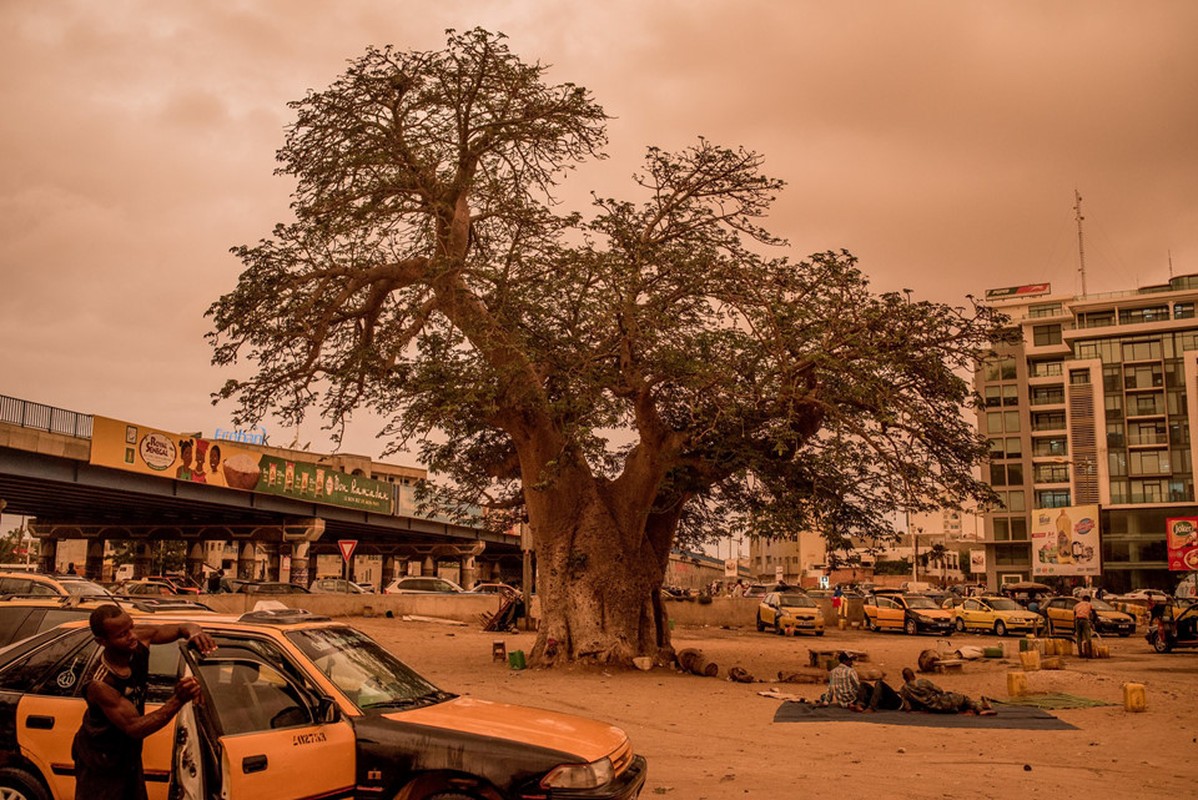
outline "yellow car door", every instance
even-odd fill
[[[331,703],[320,701],[273,666],[250,656],[221,657],[219,649],[214,656],[198,660],[188,652],[189,667],[203,685],[205,704],[197,710],[204,735],[219,742],[217,747],[207,749],[208,757],[221,761],[205,773],[220,777],[221,785],[217,795],[258,800],[296,800],[300,798],[347,798],[353,796],[356,784],[355,736],[352,728]]]
[[[877,597],[878,609],[878,626],[883,629],[897,629],[902,627],[904,616],[902,607],[892,598],[883,596]]]

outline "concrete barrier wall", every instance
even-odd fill
[[[198,599],[218,612],[240,615],[252,610],[261,599],[277,601],[290,608],[298,608],[326,616],[364,616],[368,606],[372,616],[383,616],[390,610],[394,616],[415,615],[456,620],[476,624],[483,614],[495,614],[501,602],[496,595],[468,594],[402,594],[389,595],[367,594],[346,595],[345,594],[201,594]]]
[[[696,601],[666,601],[664,605],[668,617],[676,626],[755,627],[757,610],[762,598],[726,597],[715,597],[710,604]],[[830,598],[815,598],[825,619],[825,626],[831,628],[837,625]],[[861,599],[853,599],[848,602],[846,615],[849,623],[862,621],[863,617]]]

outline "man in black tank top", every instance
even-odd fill
[[[76,800],[146,800],[146,790],[141,760],[142,740],[168,724],[184,705],[199,696],[200,688],[194,677],[187,677],[177,683],[173,695],[158,709],[147,714],[144,707],[148,674],[149,645],[171,643],[183,638],[193,643],[205,654],[215,649],[215,641],[196,624],[135,625],[131,617],[116,605],[107,604],[94,609],[89,620],[90,627],[101,647],[101,665],[86,688],[87,707],[82,724],[73,741],[72,752],[76,769]]]

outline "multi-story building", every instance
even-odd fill
[[[990,586],[1036,578],[1036,563],[1046,559],[1030,545],[1035,525],[1066,507],[1097,506],[1102,574],[1093,580],[1116,592],[1145,587],[1171,588],[1180,574],[1170,574],[1166,558],[1166,518],[1195,515],[1193,430],[1198,403],[1187,403],[1189,389],[1198,386],[1198,275],[1185,275],[1139,290],[1077,296],[1053,295],[1048,284],[989,291],[986,299],[1009,316],[1022,333],[1022,342],[997,349],[997,357],[979,367],[974,384],[986,403],[979,414],[979,428],[991,441],[987,478],[1005,505],[983,516],[987,582]]]

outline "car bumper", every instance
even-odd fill
[[[953,630],[953,620],[949,619],[937,620],[930,622],[925,622],[917,621],[917,628],[921,631],[946,632]]]
[[[1115,623],[1100,623],[1094,629],[1101,634],[1116,634],[1129,635],[1135,633],[1135,627],[1134,623],[1125,623],[1121,624]]]
[[[553,790],[539,789],[535,791],[527,790],[517,796],[523,800],[634,800],[641,794],[647,775],[647,762],[643,756],[635,756],[631,764],[613,781],[608,785],[594,789],[580,790],[557,789]]]

